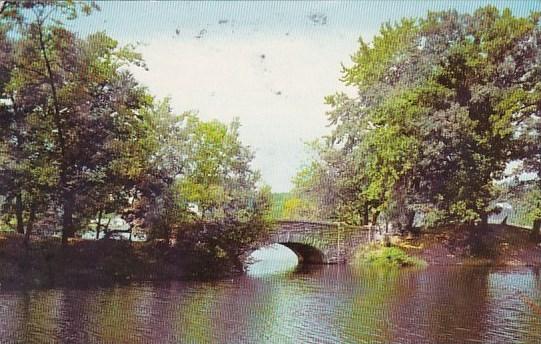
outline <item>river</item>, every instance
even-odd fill
[[[299,268],[282,252],[268,249],[256,257],[268,256],[281,257],[255,263],[247,275],[231,279],[213,282],[138,283],[112,287],[15,291],[0,291],[0,343],[271,343],[532,343],[541,343],[541,317],[525,300],[541,303],[541,278],[538,270],[523,268],[501,270],[477,267],[430,267],[420,270],[370,270],[341,265]]]

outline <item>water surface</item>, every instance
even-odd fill
[[[541,304],[541,278],[538,271],[529,269],[492,270],[485,268],[449,267],[431,267],[421,270],[373,271],[338,265],[296,269],[291,262],[279,261],[281,270],[264,261],[255,265],[247,276],[215,282],[144,283],[106,288],[55,289],[26,291],[0,291],[0,343],[307,343],[541,343],[541,318],[524,300],[529,299]]]

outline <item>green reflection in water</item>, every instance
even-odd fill
[[[44,291],[25,291],[20,300],[20,306],[22,311],[19,318],[19,328],[23,334],[21,342],[32,343],[38,342],[44,337],[52,338],[50,342],[55,343],[54,339],[57,335],[57,329],[55,320],[60,312],[60,303],[61,291],[48,292]],[[29,327],[35,329],[39,329],[39,332],[35,331],[29,331]]]
[[[214,335],[213,332],[217,324],[213,323],[212,315],[215,311],[215,306],[216,300],[220,297],[221,291],[217,286],[210,285],[205,284],[204,292],[194,292],[184,298],[181,302],[177,316],[176,324],[177,336],[188,343],[212,343]]]
[[[342,335],[343,342],[352,343],[365,343],[386,342],[390,341],[388,318],[389,318],[390,307],[393,303],[393,298],[396,294],[400,271],[397,269],[372,269],[354,268],[351,272],[351,287],[354,291],[351,293],[350,298],[336,314],[341,315],[335,319],[337,323],[345,322],[349,325],[344,326],[346,329]]]
[[[145,311],[147,303],[151,301],[152,295],[144,288],[134,288],[118,287],[103,290],[95,294],[91,301],[93,303],[87,305],[87,315],[89,323],[99,327],[99,340],[110,343],[136,343],[139,336],[144,336],[139,331],[146,328],[145,323],[148,316]]]

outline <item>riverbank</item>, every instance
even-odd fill
[[[175,248],[169,247],[162,242],[147,243],[116,240],[71,240],[67,246],[62,249],[60,239],[54,238],[33,240],[28,248],[24,246],[22,236],[14,233],[0,234],[0,287],[7,288],[65,286],[104,285],[134,281],[167,280],[184,280],[194,278],[194,270],[186,265],[195,263]]]
[[[193,255],[184,253],[161,242],[133,242],[118,240],[71,240],[67,247],[62,248],[59,239],[51,238],[32,241],[28,248],[24,246],[22,236],[14,233],[0,234],[0,288],[39,287],[121,283],[137,281],[200,279],[206,275],[218,278],[240,273],[240,271],[233,271],[224,264],[205,264]],[[393,248],[376,247],[372,250],[365,250],[364,259],[373,265],[417,266],[427,265],[506,266],[522,266],[541,267],[541,244],[532,238],[529,231],[516,227],[505,225],[490,225],[485,228],[477,227],[446,227],[424,232],[411,238],[401,237],[392,238]]]
[[[489,225],[485,227],[466,227],[450,226],[423,232],[410,238],[394,238],[393,243],[402,249],[409,255],[424,260],[430,265],[456,265],[479,266],[520,266],[541,267],[541,244],[531,236],[531,232],[523,228],[507,225]]]

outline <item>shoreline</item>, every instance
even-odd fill
[[[477,226],[473,227],[461,226],[447,226],[427,231],[411,237],[394,238],[394,244],[404,250],[407,254],[424,260],[429,265],[451,266],[450,265],[501,267],[541,267],[541,242],[533,237],[530,231],[521,227],[498,224],[490,224],[485,227]]]
[[[98,287],[135,282],[162,281],[210,281],[233,277],[244,273],[224,264],[210,273],[203,274],[201,264],[196,258],[173,247],[168,247],[159,242],[133,242],[117,240],[72,240],[63,250],[59,240],[54,238],[33,240],[28,248],[24,248],[22,236],[14,233],[0,234],[0,289],[27,289],[57,287],[69,287],[85,285]],[[485,228],[446,227],[424,232],[412,237],[392,237],[392,245],[402,249],[408,256],[425,261],[428,266],[475,266],[498,267],[541,267],[541,243],[532,239],[530,232],[521,228],[505,225],[490,225]]]
[[[187,254],[174,247],[169,247],[160,242],[131,242],[123,240],[70,240],[67,247],[62,248],[59,238],[36,239],[32,241],[29,248],[24,247],[22,236],[14,233],[0,234],[0,289],[22,289],[88,285],[107,286],[132,282],[210,280],[197,267],[201,265],[197,258]],[[224,263],[212,273],[213,279],[239,274],[230,264]]]

